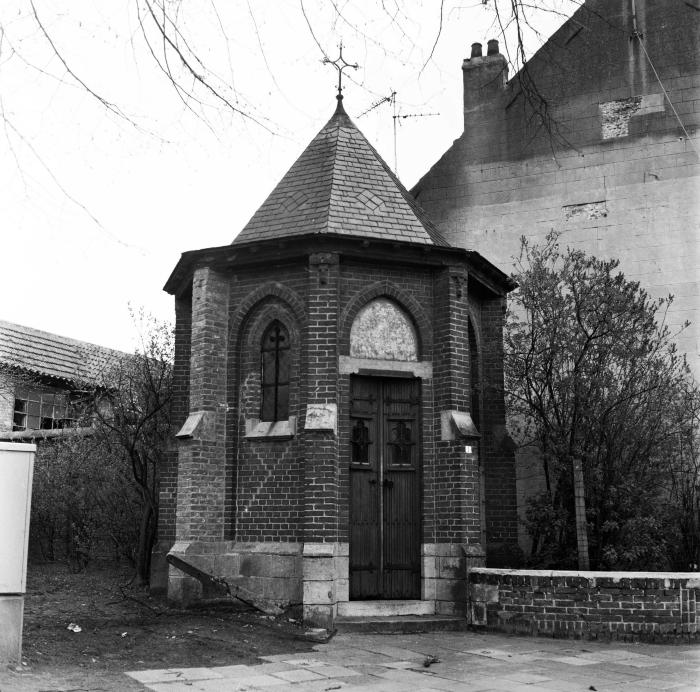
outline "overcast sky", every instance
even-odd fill
[[[393,168],[394,163],[393,110],[387,102],[361,115],[395,89],[398,118],[396,155],[399,177],[410,188],[462,132],[461,64],[472,42],[502,37],[491,6],[478,0],[465,3],[435,0],[417,1],[243,0],[167,0],[194,67],[234,106],[254,119],[236,114],[194,81],[171,54],[167,62],[186,90],[178,93],[165,77],[150,51],[163,62],[163,44],[144,0],[34,0],[36,18],[30,0],[3,0],[0,4],[0,274],[0,318],[126,351],[134,349],[135,333],[127,305],[142,307],[162,319],[173,319],[173,300],[161,290],[182,251],[229,244],[335,109],[336,71],[322,62],[323,50],[334,59],[342,40],[346,60],[361,64],[346,82],[344,105],[350,116]],[[563,15],[549,12],[531,16],[541,35],[528,35],[530,53],[564,21]],[[550,6],[567,15],[573,11],[570,0],[550,0]]]

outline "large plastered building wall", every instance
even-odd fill
[[[487,254],[502,270],[511,271],[522,237],[541,242],[552,229],[561,232],[560,245],[577,247],[600,257],[619,259],[626,278],[638,281],[653,297],[675,296],[667,319],[681,351],[686,353],[695,377],[700,379],[700,175],[698,127],[700,120],[700,3],[695,0],[588,0],[546,43],[519,74],[507,80],[507,64],[495,41],[472,47],[472,56],[463,62],[465,132],[411,191],[451,243]],[[539,458],[518,453],[518,504],[522,513],[526,496],[542,488]],[[529,542],[521,526],[521,546]]]
[[[597,256],[619,258],[626,277],[638,281],[655,297],[675,295],[668,322],[677,329],[688,319],[692,324],[676,338],[680,349],[686,353],[697,378],[700,374],[700,176],[698,125],[700,121],[700,2],[676,0],[588,0],[546,43],[519,74],[507,81],[507,64],[493,41],[479,58],[480,47],[473,47],[474,56],[463,61],[465,132],[411,191],[451,243],[486,253],[495,264],[508,272],[519,249],[520,236],[541,241],[552,228],[562,232],[561,245],[577,246]],[[534,99],[526,97],[529,89],[537,92]]]

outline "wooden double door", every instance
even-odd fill
[[[400,379],[357,376],[351,380],[350,442],[350,598],[358,600],[375,599],[420,599],[421,483],[420,384],[418,379]]]

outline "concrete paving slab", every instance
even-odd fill
[[[426,677],[424,674],[415,672],[410,670],[389,669],[382,673],[378,677],[391,681],[400,681],[407,687],[418,687],[427,683]]]
[[[192,683],[178,682],[171,682],[169,683],[150,683],[145,685],[145,689],[152,690],[152,692],[193,692]]]
[[[234,677],[239,672],[243,675],[249,675],[250,666],[239,664],[235,665],[225,666],[215,666],[210,669],[219,676],[224,677]]]
[[[155,692],[231,692],[238,690],[278,692],[327,692],[332,689],[348,692],[553,692],[590,692],[592,686],[598,692],[629,692],[659,689],[674,692],[700,692],[700,648],[665,645],[612,644],[490,635],[449,632],[442,637],[435,633],[400,635],[340,634],[326,644],[318,644],[309,656],[284,654],[262,657],[259,665],[187,669],[167,669],[132,672],[130,676]],[[439,657],[440,662],[424,668],[423,661],[430,655]]]
[[[170,682],[177,681],[178,675],[169,669],[150,669],[152,670],[136,671],[131,671],[124,673],[128,676],[141,683]]]
[[[274,674],[278,678],[288,682],[305,682],[325,679],[322,675],[310,669],[299,668],[286,671],[282,671]]]
[[[552,657],[550,660],[557,663],[562,663],[567,665],[576,666],[583,666],[596,665],[598,662],[586,659],[576,656],[562,656],[558,657]]]
[[[283,680],[264,675],[249,675],[248,677],[232,679],[214,679],[194,681],[189,689],[193,692],[241,692],[251,690],[266,690],[271,691],[286,684]]]
[[[342,666],[326,665],[322,667],[314,668],[314,672],[315,672],[327,678],[347,678],[359,676],[361,673],[350,668]]]
[[[186,681],[202,680],[216,678],[220,677],[220,674],[213,668],[197,667],[199,668],[171,668],[170,670],[177,676],[179,680]]]
[[[505,675],[506,679],[525,684],[533,684],[551,681],[551,677],[536,674],[523,671],[524,672],[517,672]]]

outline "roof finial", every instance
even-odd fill
[[[339,102],[343,100],[342,91],[342,80],[343,70],[349,67],[357,70],[359,67],[358,63],[350,64],[343,58],[343,47],[342,42],[339,45],[339,56],[336,60],[332,61],[326,56],[323,60],[323,64],[331,64],[338,70],[338,92],[336,97]]]

